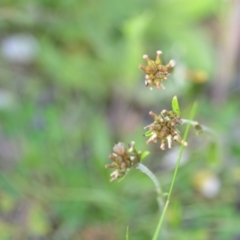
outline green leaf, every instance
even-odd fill
[[[213,166],[217,166],[218,165],[220,160],[220,156],[219,147],[216,142],[211,142],[208,147],[208,150],[207,155],[208,155],[207,159],[209,164]]]
[[[149,137],[152,135],[152,130],[148,130],[144,135],[144,136]]]
[[[151,153],[148,151],[144,151],[141,155],[140,160],[142,161],[145,157],[146,159],[146,155],[147,156]]]
[[[172,100],[172,109],[176,114],[180,115],[180,109],[178,101],[176,96],[174,96]]]

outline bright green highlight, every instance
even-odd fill
[[[176,114],[180,115],[181,113],[180,114],[180,109],[177,97],[178,96],[174,96],[172,100],[172,109]]]

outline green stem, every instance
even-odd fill
[[[144,173],[151,179],[155,186],[155,189],[157,193],[157,200],[160,212],[161,211],[162,211],[164,204],[162,197],[161,199],[162,192],[159,182],[157,178],[153,173],[153,172],[149,170],[146,166],[140,163],[139,163],[137,167],[135,168],[137,169]]]
[[[127,226],[126,235],[126,240],[129,240],[129,226]]]
[[[169,200],[167,200],[163,209],[163,212],[162,213],[156,229],[155,232],[155,233],[152,240],[157,240],[159,234],[162,226],[163,224],[164,217],[166,213],[169,203]]]
[[[186,119],[181,119],[183,125],[184,124],[189,124],[193,126],[194,127],[198,126],[199,125],[201,129],[201,131],[206,132],[215,136],[216,136],[216,132],[210,128],[204,125],[200,124],[196,121],[194,121]]]
[[[177,174],[181,159],[184,148],[184,146],[182,145],[179,152],[177,162],[175,167],[173,176],[169,191],[165,206],[159,220],[156,230],[152,240],[157,240],[158,237],[162,227],[164,218],[169,204],[173,189]],[[197,107],[197,103],[194,103],[190,114],[190,120],[191,122],[196,112]],[[186,141],[189,131],[191,123],[189,122],[188,122],[184,135],[183,140]]]

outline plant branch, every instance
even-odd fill
[[[154,175],[152,171],[151,171],[144,165],[140,163],[139,163],[137,167],[135,168],[137,169],[144,173],[145,174],[151,179],[155,186],[155,189],[157,193],[157,200],[160,212],[161,210],[162,212],[164,204],[163,200],[161,196],[162,195],[162,191],[158,180],[156,176]]]
[[[193,126],[194,127],[199,127],[200,129],[200,131],[206,132],[215,136],[216,136],[216,132],[210,128],[204,125],[200,124],[199,123],[199,122],[186,119],[181,119],[183,125],[184,124],[189,124]]]
[[[173,189],[177,174],[181,159],[184,148],[184,146],[182,145],[179,152],[177,162],[175,167],[173,176],[172,180],[168,194],[166,203],[163,209],[163,211],[161,215],[156,229],[152,240],[157,240],[158,237],[162,227],[164,218],[169,204]],[[197,107],[197,103],[194,103],[190,114],[190,119],[191,119],[186,128],[184,135],[183,140],[186,141],[190,128],[191,123],[194,116],[196,112]]]

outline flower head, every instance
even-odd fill
[[[144,58],[147,62],[147,66],[144,66],[140,65],[139,68],[143,70],[146,74],[145,79],[145,85],[150,87],[151,90],[154,86],[159,90],[162,89],[160,88],[164,89],[164,85],[162,84],[163,80],[166,80],[168,75],[171,73],[175,64],[176,63],[172,60],[170,60],[168,64],[164,65],[162,64],[161,57],[162,52],[161,51],[157,51],[156,58],[156,60],[154,61],[149,58],[148,55],[143,55],[143,60]]]
[[[113,149],[113,153],[110,154],[109,157],[113,162],[104,166],[107,168],[115,168],[116,170],[110,174],[111,178],[110,181],[113,181],[124,176],[131,168],[135,168],[139,164],[141,156],[141,151],[137,152],[135,148],[135,143],[131,142],[130,146],[128,147],[123,143],[119,142],[119,143],[114,145]]]
[[[187,146],[187,142],[186,142],[181,138],[179,130],[176,127],[176,125],[180,125],[182,124],[180,116],[178,115],[173,111],[170,111],[164,110],[159,114],[161,115],[158,115],[151,111],[149,114],[154,120],[154,122],[144,128],[148,128],[148,131],[144,135],[149,137],[149,138],[146,143],[148,144],[151,142],[157,143],[158,139],[161,140],[160,147],[163,150],[165,150],[165,144],[167,141],[168,147],[169,148],[171,148],[172,140],[176,141],[184,145],[185,146]]]

